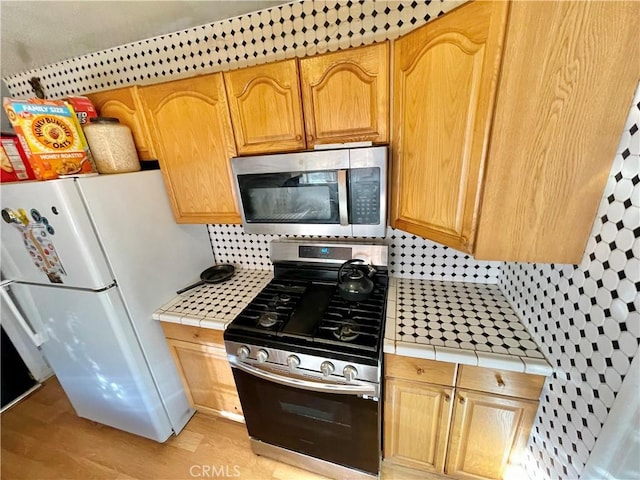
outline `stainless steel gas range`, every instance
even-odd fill
[[[387,272],[387,246],[374,244],[298,242],[280,240],[271,243],[271,259],[274,265],[274,278],[234,320],[224,333],[225,345],[234,376],[254,452],[335,478],[370,478],[378,475],[380,460],[381,407],[380,399],[382,347],[388,277]],[[350,259],[361,259],[370,273],[370,292],[360,293],[357,301],[344,299],[344,281],[339,284],[338,277],[363,281],[356,262],[350,262],[351,275],[344,275],[340,268]]]

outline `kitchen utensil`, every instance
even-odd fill
[[[355,302],[365,300],[373,290],[374,284],[371,278],[373,278],[377,272],[375,268],[360,259],[352,259],[346,261],[340,268],[338,272],[338,289],[340,296],[346,300]],[[357,265],[359,263],[362,265]]]
[[[77,168],[72,171],[70,171],[66,172],[66,175],[71,175],[79,173],[83,170],[83,165],[89,161],[89,159],[88,158],[84,158],[80,163]]]
[[[233,265],[227,264],[221,264],[208,268],[201,273],[199,281],[194,283],[179,290],[175,293],[181,294],[200,285],[207,283],[215,284],[224,281],[233,276],[235,269]]]

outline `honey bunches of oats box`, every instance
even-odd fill
[[[5,98],[3,102],[6,113],[20,141],[24,148],[37,179],[42,180],[54,179],[61,175],[85,173],[90,173],[94,171],[91,165],[88,151],[74,112],[66,103],[61,101],[33,99],[21,100]]]

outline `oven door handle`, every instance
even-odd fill
[[[373,397],[377,397],[377,386],[372,384],[355,384],[349,385],[325,383],[282,376],[275,373],[258,368],[239,362],[236,357],[230,355],[228,359],[232,367],[243,371],[254,376],[286,386],[301,389],[318,392],[354,395],[365,395]]]
[[[344,226],[349,225],[348,210],[347,183],[347,170],[342,169],[337,171],[338,185],[338,199],[339,215],[340,225]]]

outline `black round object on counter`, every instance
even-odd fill
[[[223,264],[210,267],[203,271],[200,276],[200,281],[194,283],[177,291],[176,294],[181,294],[191,289],[203,284],[208,283],[214,284],[215,283],[219,283],[232,277],[235,272],[235,266],[228,264]]]

